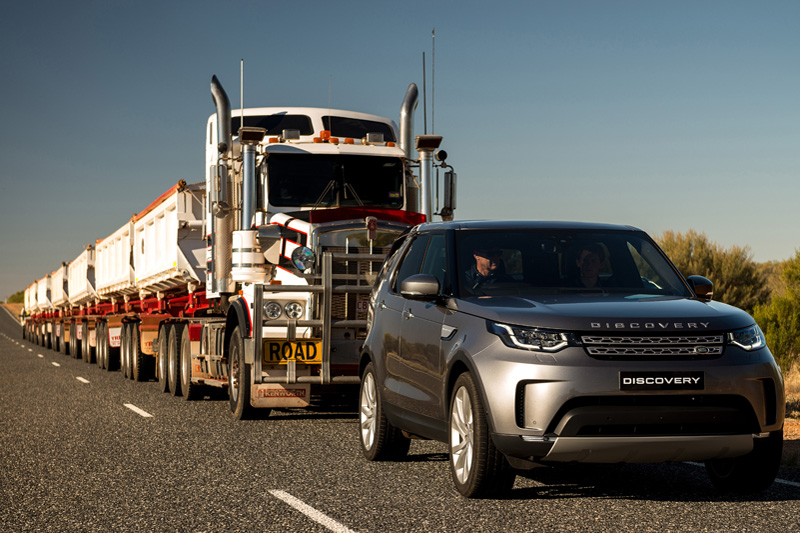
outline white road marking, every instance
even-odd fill
[[[86,379],[82,377],[76,377],[77,380],[81,382],[86,384],[90,383],[89,380]]]
[[[141,409],[132,404],[127,403],[123,405],[129,409],[133,411],[141,416],[147,418],[152,417],[154,416]]]
[[[55,362],[51,362],[52,365],[58,367],[62,366],[59,363]]]
[[[33,349],[32,348],[28,348],[29,353],[30,352],[33,352]]]
[[[328,529],[338,533],[353,533],[352,530],[343,525],[286,492],[278,490],[269,490],[270,494],[286,503]]]
[[[38,354],[36,355],[40,358],[44,358],[44,355],[40,354]]]
[[[786,485],[800,488],[800,483],[782,479],[776,478],[773,483],[783,484]],[[702,463],[686,461],[685,464],[701,467],[706,466]]]

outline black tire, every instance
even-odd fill
[[[391,425],[384,415],[380,392],[373,364],[370,362],[366,367],[362,376],[359,397],[359,440],[364,457],[369,461],[398,460],[407,456],[410,445],[410,439],[406,438],[400,430]]]
[[[162,324],[159,329],[158,344],[157,367],[156,372],[160,390],[165,393],[170,391],[168,379],[168,344],[170,331],[173,327],[169,324]]]
[[[251,388],[250,380],[251,374],[250,366],[245,363],[244,343],[238,325],[232,332],[229,343],[227,367],[228,379],[228,388],[230,407],[235,419],[242,420],[254,418],[255,410],[250,404]]]
[[[88,362],[88,357],[87,353],[89,344],[88,340],[87,327],[86,322],[81,322],[80,326],[81,336],[81,353],[80,357],[84,362]]]
[[[131,378],[135,381],[149,381],[150,357],[141,350],[139,322],[135,322],[130,324],[130,336],[131,342],[130,346],[131,372]]]
[[[96,322],[96,353],[97,365],[100,370],[105,369],[106,362],[105,349],[107,346],[107,335],[105,334],[106,326],[105,322]]]
[[[106,323],[105,330],[105,340],[107,344],[105,356],[106,360],[106,371],[115,371],[121,369],[121,347],[112,347],[110,333],[108,323]]]
[[[50,325],[49,323],[45,325],[45,338],[44,347],[47,349],[52,349],[53,344],[52,341],[52,337],[53,333],[50,331],[48,331],[48,326]]]
[[[172,396],[180,396],[182,393],[180,386],[181,382],[180,371],[180,340],[183,328],[183,324],[177,323],[170,328],[168,340],[167,354],[168,360],[168,367],[167,372],[169,389]]]
[[[91,346],[90,338],[90,334],[88,322],[83,322],[84,354],[84,362],[91,364],[95,362],[96,349]]]
[[[79,359],[81,356],[81,342],[77,338],[77,331],[80,326],[78,322],[73,322],[70,329],[70,353],[74,359]]]
[[[179,341],[180,349],[180,363],[181,367],[180,371],[181,389],[185,400],[190,401],[196,400],[202,396],[201,390],[203,386],[192,382],[192,364],[191,345],[189,331],[189,327],[183,327]]]
[[[766,438],[754,439],[754,446],[751,452],[741,457],[730,459],[719,459],[706,461],[705,466],[710,479],[715,488],[723,493],[750,494],[762,492],[772,485],[780,467],[783,447],[783,429],[773,432]]]
[[[449,414],[449,459],[450,469],[453,480],[459,493],[468,498],[475,498],[495,496],[510,490],[513,485],[516,475],[503,455],[495,447],[490,437],[485,409],[477,387],[470,373],[466,372],[460,375],[456,380],[451,398]]]
[[[129,323],[124,322],[121,329],[120,348],[121,366],[121,370],[123,378],[128,379],[130,375],[130,340]]]

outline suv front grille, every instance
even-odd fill
[[[722,355],[724,346],[724,335],[623,336],[587,334],[581,336],[581,341],[587,353],[593,358],[605,360],[652,360],[656,361],[671,360],[687,360],[710,359],[718,358]]]

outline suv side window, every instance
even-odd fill
[[[447,259],[445,235],[440,233],[436,233],[431,235],[420,273],[430,274],[436,277],[439,282],[440,288],[444,289],[445,285],[445,279],[447,263]]]
[[[393,292],[399,293],[399,288],[402,281],[413,275],[420,273],[422,262],[429,239],[429,234],[423,234],[415,238],[411,243],[396,272],[397,272],[392,287]]]

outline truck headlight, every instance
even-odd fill
[[[273,320],[280,318],[282,312],[282,308],[280,304],[271,300],[264,305],[264,309],[265,315],[268,319]]]
[[[576,338],[572,333],[568,333],[550,330],[531,327],[522,327],[490,322],[488,325],[489,331],[499,336],[507,346],[534,351],[556,352],[568,346],[578,344]]]
[[[286,315],[289,319],[300,319],[303,315],[304,308],[302,304],[298,302],[289,302],[284,308]]]
[[[311,268],[315,262],[315,256],[312,250],[304,246],[299,246],[293,250],[291,254],[291,260],[294,266],[299,270],[304,271]]]
[[[749,327],[734,331],[728,333],[728,341],[732,344],[737,346],[747,351],[752,351],[757,350],[766,346],[766,343],[764,335],[759,326],[755,324]]]

